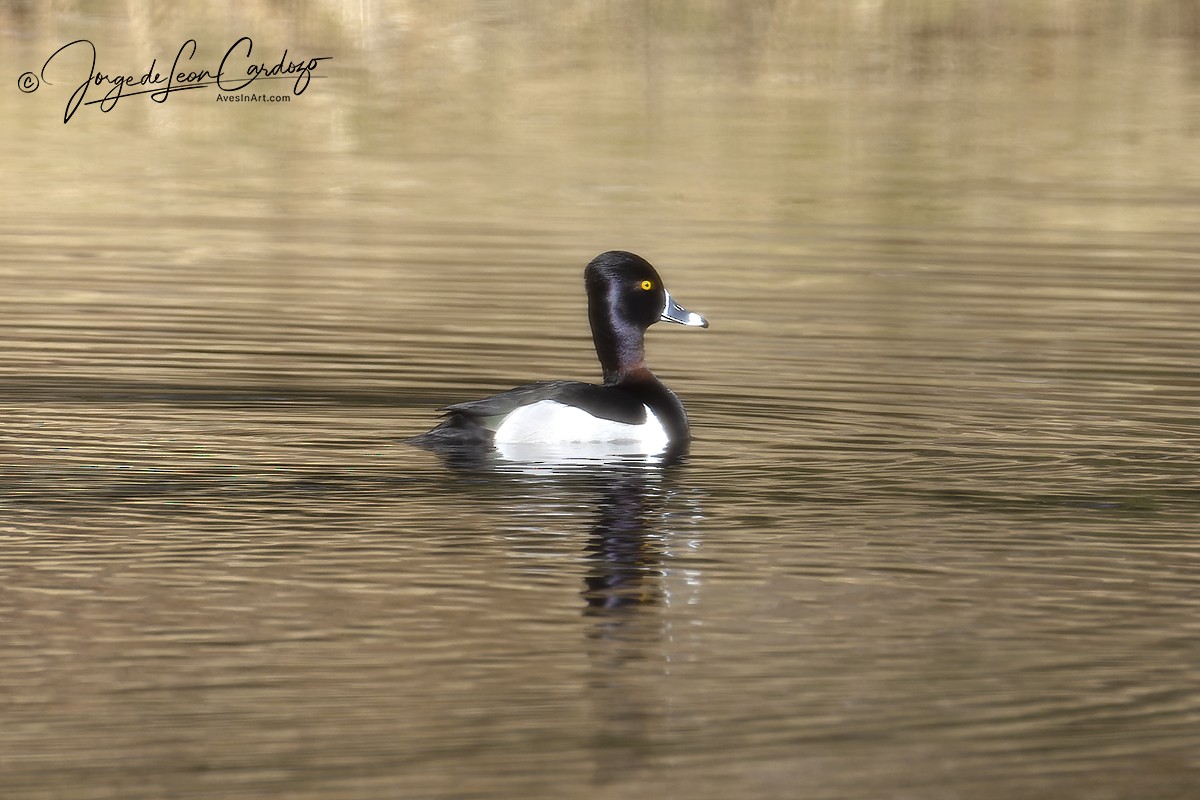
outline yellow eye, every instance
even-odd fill
[[[643,280],[640,285],[641,289],[648,291],[652,289],[653,285],[652,281],[648,280]]]

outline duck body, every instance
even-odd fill
[[[658,320],[705,328],[708,321],[678,305],[664,288],[660,277],[646,259],[624,251],[611,251],[596,257],[585,270],[590,326],[605,382],[601,385],[572,381],[551,381],[528,384],[478,400],[454,404],[441,409],[446,418],[435,429],[408,441],[426,447],[532,444],[617,443],[636,446],[637,451],[651,453],[688,442],[691,434],[683,404],[645,365],[644,331]]]
[[[588,442],[643,443],[649,448],[661,449],[671,442],[685,441],[690,437],[687,417],[682,404],[672,392],[656,380],[603,386],[573,381],[540,382],[519,387],[479,400],[456,404],[443,408],[447,419],[425,436],[452,442],[487,444],[522,444]]]

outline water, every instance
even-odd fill
[[[371,4],[281,18],[269,7],[229,7],[218,21],[99,17],[68,9],[114,70],[168,56],[191,35],[211,57],[248,32],[264,47],[333,56],[328,79],[287,107],[216,105],[212,97],[126,98],[108,115],[87,108],[63,126],[64,93],[0,91],[8,217],[0,226],[0,438],[0,794],[7,798],[418,797],[1192,798],[1200,775],[1200,603],[1195,350],[1200,341],[1199,68],[1187,4],[1134,4],[1127,19],[1071,3],[1018,15],[947,4],[652,9],[635,3],[609,14],[586,7],[514,13],[486,4],[451,12]],[[436,407],[541,378],[597,379],[581,293],[583,264],[613,246],[647,255],[680,302],[710,319],[711,329],[652,328],[649,362],[687,404],[696,440],[682,464],[640,459],[449,463],[400,441],[433,425]],[[36,68],[67,36],[46,17],[5,12],[5,75]]]

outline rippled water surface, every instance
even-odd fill
[[[488,3],[449,8],[366,3],[300,13],[254,4],[159,18],[3,10],[5,76],[36,68],[60,44],[86,34],[112,71],[169,58],[189,36],[213,62],[242,34],[264,49],[332,56],[323,80],[289,105],[222,105],[197,90],[157,104],[138,96],[61,121],[69,89],[0,90],[0,152],[10,209],[0,226],[0,794],[7,798],[287,797],[292,798],[1193,798],[1200,781],[1200,493],[1196,406],[1200,311],[1200,56],[1189,4],[1143,2],[1115,19],[1069,1],[1003,16],[995,5],[882,3],[664,6],[571,4],[514,12]],[[649,363],[687,404],[696,441],[680,464],[633,458],[446,461],[402,442],[436,422],[436,408],[537,379],[598,379],[581,282],[583,264],[605,248],[633,249],[656,263],[675,297],[711,320],[709,331],[656,325],[648,334]]]

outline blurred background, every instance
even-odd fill
[[[1200,325],[1200,4],[1192,0],[783,0],[752,2],[18,2],[0,2],[0,169],[10,211],[0,223],[0,699],[0,792],[5,798],[432,797],[1191,798],[1200,779],[1196,372]],[[684,464],[453,466],[401,443],[436,422],[436,408],[537,379],[599,379],[586,321],[582,266],[613,247],[646,255],[681,302],[711,320],[711,330],[650,330],[649,362],[688,407],[696,440]],[[85,37],[96,46],[98,71],[138,76],[197,40],[192,67],[213,69],[240,36],[252,37],[256,63],[326,56],[307,91],[282,103],[220,103],[213,88],[63,112],[89,65],[75,50],[31,93],[16,85],[65,43]],[[290,95],[284,80],[254,90]]]

